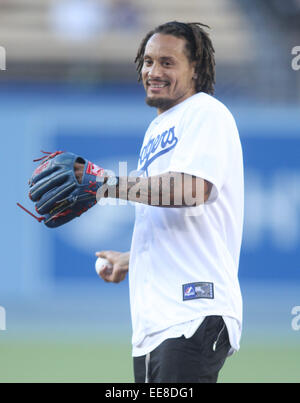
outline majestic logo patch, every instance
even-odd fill
[[[139,165],[140,169],[147,172],[149,165],[156,159],[162,155],[170,151],[177,145],[178,139],[175,134],[175,127],[172,127],[168,130],[167,130],[153,138],[149,140],[149,142],[142,148],[139,159]]]
[[[182,285],[183,295],[183,300],[200,299],[200,298],[207,299],[214,299],[214,287],[213,283],[205,282],[197,282],[193,283],[190,283]]]

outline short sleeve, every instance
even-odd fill
[[[169,169],[170,172],[181,172],[199,177],[208,181],[214,185],[208,202],[210,203],[216,200],[225,182],[230,160],[231,138],[234,134],[235,124],[233,117],[223,104],[215,108],[208,108],[204,111],[197,107],[191,108],[185,113],[182,121],[182,125],[178,128],[179,140],[171,159]]]

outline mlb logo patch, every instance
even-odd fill
[[[183,300],[200,299],[200,298],[209,299],[214,299],[214,287],[213,283],[205,282],[198,282],[194,283],[185,284],[182,286],[183,292]]]
[[[184,297],[191,297],[195,295],[195,290],[193,286],[187,286],[184,290]]]

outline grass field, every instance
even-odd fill
[[[130,345],[113,344],[106,341],[92,342],[84,342],[68,344],[64,342],[49,342],[43,343],[39,341],[35,342],[29,341],[22,343],[18,341],[0,343],[0,383],[20,382],[24,383],[31,382],[66,382],[70,383],[103,382],[115,383],[113,382],[129,383],[133,382],[132,369],[132,362],[130,354]],[[272,346],[252,345],[242,347],[239,353],[228,359],[219,378],[219,383],[234,382],[258,383],[262,382],[273,383],[300,383],[300,346],[290,347],[284,349],[279,346]]]
[[[44,296],[39,299],[20,299],[2,300],[7,312],[7,330],[0,333],[0,382],[88,382],[129,383],[133,382],[133,374],[131,352],[131,329],[127,290],[108,288],[102,288],[100,294],[77,289],[71,294],[61,293],[49,298]],[[300,383],[300,331],[293,331],[291,324],[291,308],[299,303],[300,289],[298,283],[283,286],[282,284],[267,287],[263,284],[256,284],[252,286],[248,283],[244,293],[245,310],[241,350],[228,359],[219,377],[219,382],[278,383]]]

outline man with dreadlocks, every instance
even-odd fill
[[[115,197],[136,202],[136,220],[130,252],[102,251],[96,255],[108,259],[113,265],[113,270],[104,267],[100,274],[105,281],[119,283],[129,273],[130,297],[133,331],[133,350],[135,382],[215,382],[227,356],[239,349],[242,323],[242,301],[238,279],[238,270],[243,224],[243,160],[239,135],[232,115],[224,105],[213,97],[215,78],[214,50],[204,25],[197,23],[182,23],[174,21],[161,25],[147,34],[141,44],[136,57],[138,75],[144,86],[148,105],[157,108],[158,115],[151,123],[146,133],[139,157],[138,168],[140,174],[138,178],[115,178]],[[77,164],[76,172],[80,179],[81,167]]]

